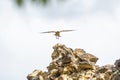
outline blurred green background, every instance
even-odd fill
[[[24,5],[25,5],[25,3],[29,1],[30,2],[39,4],[45,6],[51,2],[53,0],[15,0],[15,3],[20,7]],[[66,1],[64,0],[57,0],[58,2],[62,1]]]

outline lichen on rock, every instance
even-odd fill
[[[35,70],[30,74],[28,74],[27,79],[30,80],[119,80],[120,78],[120,59],[116,61],[114,65],[108,65],[102,66],[96,65],[96,63],[98,59],[97,57],[89,53],[85,53],[87,52],[82,49],[78,48],[77,48],[73,50],[72,48],[67,47],[63,44],[59,44],[59,43],[54,46],[53,47],[54,50],[51,56],[52,60],[52,61],[47,68],[48,70],[49,71],[45,72],[41,70]]]

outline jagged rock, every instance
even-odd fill
[[[88,58],[90,62],[92,62],[96,63],[98,59],[97,57],[91,54],[87,53],[86,52],[86,56],[84,53],[83,58],[84,56],[87,60]]]
[[[61,58],[67,56],[65,55],[72,54],[70,55],[75,56],[73,54],[73,50],[71,48],[67,48],[65,45],[61,44],[57,44],[53,47],[54,51],[52,54],[52,60],[57,61],[56,60]],[[54,59],[55,59],[55,60],[54,60]]]
[[[33,73],[29,74],[28,73],[27,79],[30,80],[44,80],[45,72],[44,72],[40,70],[34,70]]]
[[[114,62],[115,67],[113,71],[114,71],[112,80],[120,80],[120,59],[116,60],[115,64]]]
[[[114,76],[112,80],[120,80],[120,75],[115,75],[117,76]]]
[[[50,64],[47,68],[49,72],[53,69],[57,68],[57,63],[55,62],[54,62],[50,63]]]
[[[116,61],[114,65],[108,65],[102,66],[96,65],[96,63],[98,59],[97,57],[89,53],[85,53],[87,52],[82,49],[78,48],[77,48],[74,50],[71,48],[66,47],[64,44],[59,44],[59,43],[54,46],[53,47],[54,50],[51,56],[52,57],[52,61],[47,68],[49,70],[46,72],[40,70],[36,70],[32,72],[34,73],[28,74],[27,79],[30,80],[120,80],[120,59]]]
[[[114,66],[109,64],[98,68],[96,72],[97,73],[104,73],[108,71],[111,71],[111,73]]]
[[[74,55],[75,55],[79,57],[84,54],[86,53],[83,49],[77,48],[74,50]]]
[[[102,78],[105,80],[111,80],[113,75],[113,71],[112,70],[114,66],[112,65],[107,65],[103,66],[99,68],[96,70],[96,74],[98,74],[103,75],[99,77]]]
[[[120,70],[120,59],[116,60],[117,61],[113,64],[115,64],[115,68],[119,70]]]
[[[87,53],[82,49],[77,48],[77,49],[74,50],[74,55],[82,60],[88,60],[92,62],[96,63],[98,59],[97,57],[91,54]]]
[[[96,67],[90,62],[79,62],[79,68],[82,69],[94,69]]]

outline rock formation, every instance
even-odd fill
[[[48,70],[49,71],[45,72],[41,70],[35,70],[30,74],[28,74],[27,79],[30,80],[120,80],[120,59],[116,61],[114,65],[110,65],[100,66],[96,65],[96,63],[98,59],[97,57],[89,53],[86,53],[83,49],[77,48],[74,50],[65,46],[66,45],[60,44],[56,44],[53,48],[54,50],[51,57],[52,57],[52,61],[47,68]]]

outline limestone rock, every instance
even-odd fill
[[[29,74],[28,73],[27,79],[30,80],[44,80],[46,78],[44,78],[46,74],[44,74],[46,73],[40,70],[34,70],[33,73]]]
[[[85,53],[87,52],[82,49],[78,48],[77,48],[73,50],[74,49],[65,46],[64,44],[59,44],[59,43],[54,46],[53,47],[54,50],[51,56],[52,60],[52,61],[47,68],[49,70],[46,72],[39,70],[35,70],[30,74],[28,74],[27,79],[30,80],[120,80],[120,59],[116,61],[114,65],[108,65],[102,66],[96,65],[96,63],[98,59],[97,57],[89,53]]]
[[[113,75],[113,71],[112,71],[114,66],[112,65],[108,65],[110,64],[103,66],[99,68],[96,70],[96,74],[100,74],[101,75],[101,79],[102,78],[105,80],[111,80]]]

